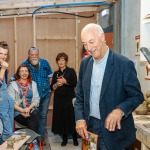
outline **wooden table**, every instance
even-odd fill
[[[136,132],[136,136],[137,140],[139,140],[141,143],[141,150],[150,150],[150,116],[146,115],[135,115],[133,116],[134,118],[135,126],[137,130]]]

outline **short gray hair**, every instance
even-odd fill
[[[93,29],[98,32],[95,32],[99,35],[101,35],[103,32],[104,34],[104,32],[101,26],[97,24],[94,23],[90,23],[88,24],[83,28],[81,32],[85,31],[83,30]]]

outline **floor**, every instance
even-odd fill
[[[78,138],[79,145],[78,146],[74,146],[73,143],[72,139],[68,139],[68,142],[66,146],[62,147],[61,144],[62,140],[60,136],[59,135],[55,135],[51,132],[51,128],[49,126],[47,129],[47,143],[49,142],[50,144],[45,145],[47,146],[43,146],[43,150],[77,150],[81,150],[81,140],[82,139]],[[51,146],[51,149],[50,148]]]

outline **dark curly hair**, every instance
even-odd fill
[[[32,77],[29,67],[23,64],[19,66],[16,72],[16,80],[20,79],[20,75],[19,74],[20,70],[22,67],[26,67],[29,73],[28,78],[27,78],[31,84],[32,80]]]
[[[62,52],[63,53],[59,53],[56,57],[56,61],[57,63],[59,59],[60,61],[60,58],[64,58],[67,63],[68,61],[68,55],[66,53]]]

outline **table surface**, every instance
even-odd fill
[[[13,135],[9,138],[13,139],[12,138],[17,141],[14,142],[13,149],[9,149],[12,150],[18,150],[30,137],[31,136],[27,136],[23,139],[20,139],[21,135]],[[7,141],[5,141],[1,146],[0,144],[0,149],[3,150],[8,150],[7,145]],[[19,139],[21,140],[16,140]]]
[[[140,141],[142,146],[146,148],[142,148],[142,149],[143,150],[143,149],[146,150],[150,148],[150,116],[148,115],[133,115],[136,129],[137,129],[136,134],[136,138]]]
[[[20,139],[18,143],[18,141],[14,143],[14,148],[10,150],[19,150],[17,149],[24,150],[28,145],[28,144],[32,143],[34,139],[35,140],[38,136],[38,134],[37,134],[33,131],[29,129],[25,128],[26,129],[20,129],[14,132],[14,134],[9,138],[17,138],[21,136],[21,132],[26,132],[26,136],[27,135],[25,139],[21,140]],[[0,150],[2,149],[5,150],[9,150],[5,148],[7,148],[7,141],[6,141],[1,145],[0,146]]]
[[[136,128],[140,129],[144,131],[149,134],[150,134],[150,116],[144,115],[134,115],[133,118],[134,116],[134,120]]]

